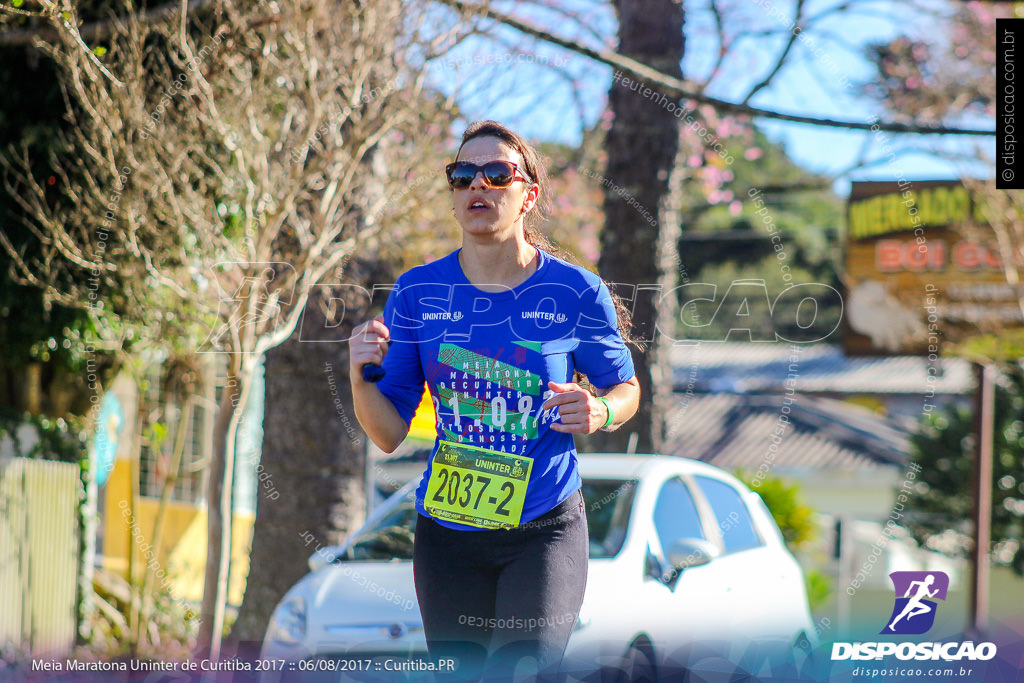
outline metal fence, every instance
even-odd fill
[[[0,468],[0,644],[37,655],[70,653],[75,641],[77,574],[80,554],[78,505],[81,493],[79,467],[74,464],[14,457]]]

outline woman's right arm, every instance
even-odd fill
[[[401,416],[390,399],[381,392],[377,384],[363,381],[362,368],[365,363],[381,364],[387,352],[387,343],[390,333],[381,316],[355,327],[349,341],[349,373],[356,417],[371,440],[385,452],[392,453],[402,442],[409,432],[409,425]]]

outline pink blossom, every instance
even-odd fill
[[[973,12],[981,23],[990,24],[994,24],[995,17],[984,4],[976,2],[970,2],[968,5],[968,9]]]
[[[579,247],[585,258],[591,263],[597,263],[600,255],[600,247],[599,242],[596,236],[592,234],[588,234],[580,239],[579,243]]]

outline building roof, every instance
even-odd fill
[[[816,471],[855,472],[859,475],[906,467],[910,451],[909,435],[890,420],[862,407],[834,399],[812,395],[760,394],[717,393],[713,394],[675,394],[667,418],[668,438],[662,452],[667,455],[686,457],[712,464],[728,471],[742,469],[753,475],[767,462],[775,475],[795,476]],[[383,495],[396,489],[410,478],[421,473],[429,456],[431,443],[409,438],[391,455],[371,449],[374,467]]]
[[[789,375],[794,375],[797,391],[803,393],[923,394],[934,388],[935,394],[966,394],[973,391],[974,382],[969,361],[961,358],[938,358],[933,364],[924,356],[851,357],[844,355],[840,346],[828,344],[805,344],[696,341],[671,347],[669,352],[674,374],[675,391],[750,393],[781,392]],[[790,374],[791,356],[799,360]]]
[[[796,394],[788,398],[785,394],[676,394],[667,418],[668,436],[665,453],[698,459],[730,471],[740,468],[753,473],[766,463],[780,474],[822,470],[867,470],[907,466],[910,450],[909,435],[885,418],[859,406],[828,398]]]
[[[676,392],[666,418],[669,437],[662,452],[707,462],[727,470],[744,469],[752,473],[767,462],[778,474],[796,474],[813,471],[854,471],[861,473],[906,467],[910,456],[910,424],[901,424],[897,413],[888,419],[866,408],[830,397],[825,394],[895,394],[909,397],[929,391],[929,375],[936,394],[962,395],[974,390],[970,364],[959,358],[943,358],[930,365],[927,358],[910,356],[870,357],[846,357],[838,346],[822,344],[696,342],[670,348]],[[387,459],[390,466],[401,466],[414,473],[428,457],[430,443],[411,440]]]

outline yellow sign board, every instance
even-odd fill
[[[936,354],[942,342],[959,340],[971,335],[1024,324],[1017,288],[1007,282],[991,228],[981,218],[981,211],[960,181],[903,181],[895,182],[853,182],[848,209],[844,348],[847,354]]]

